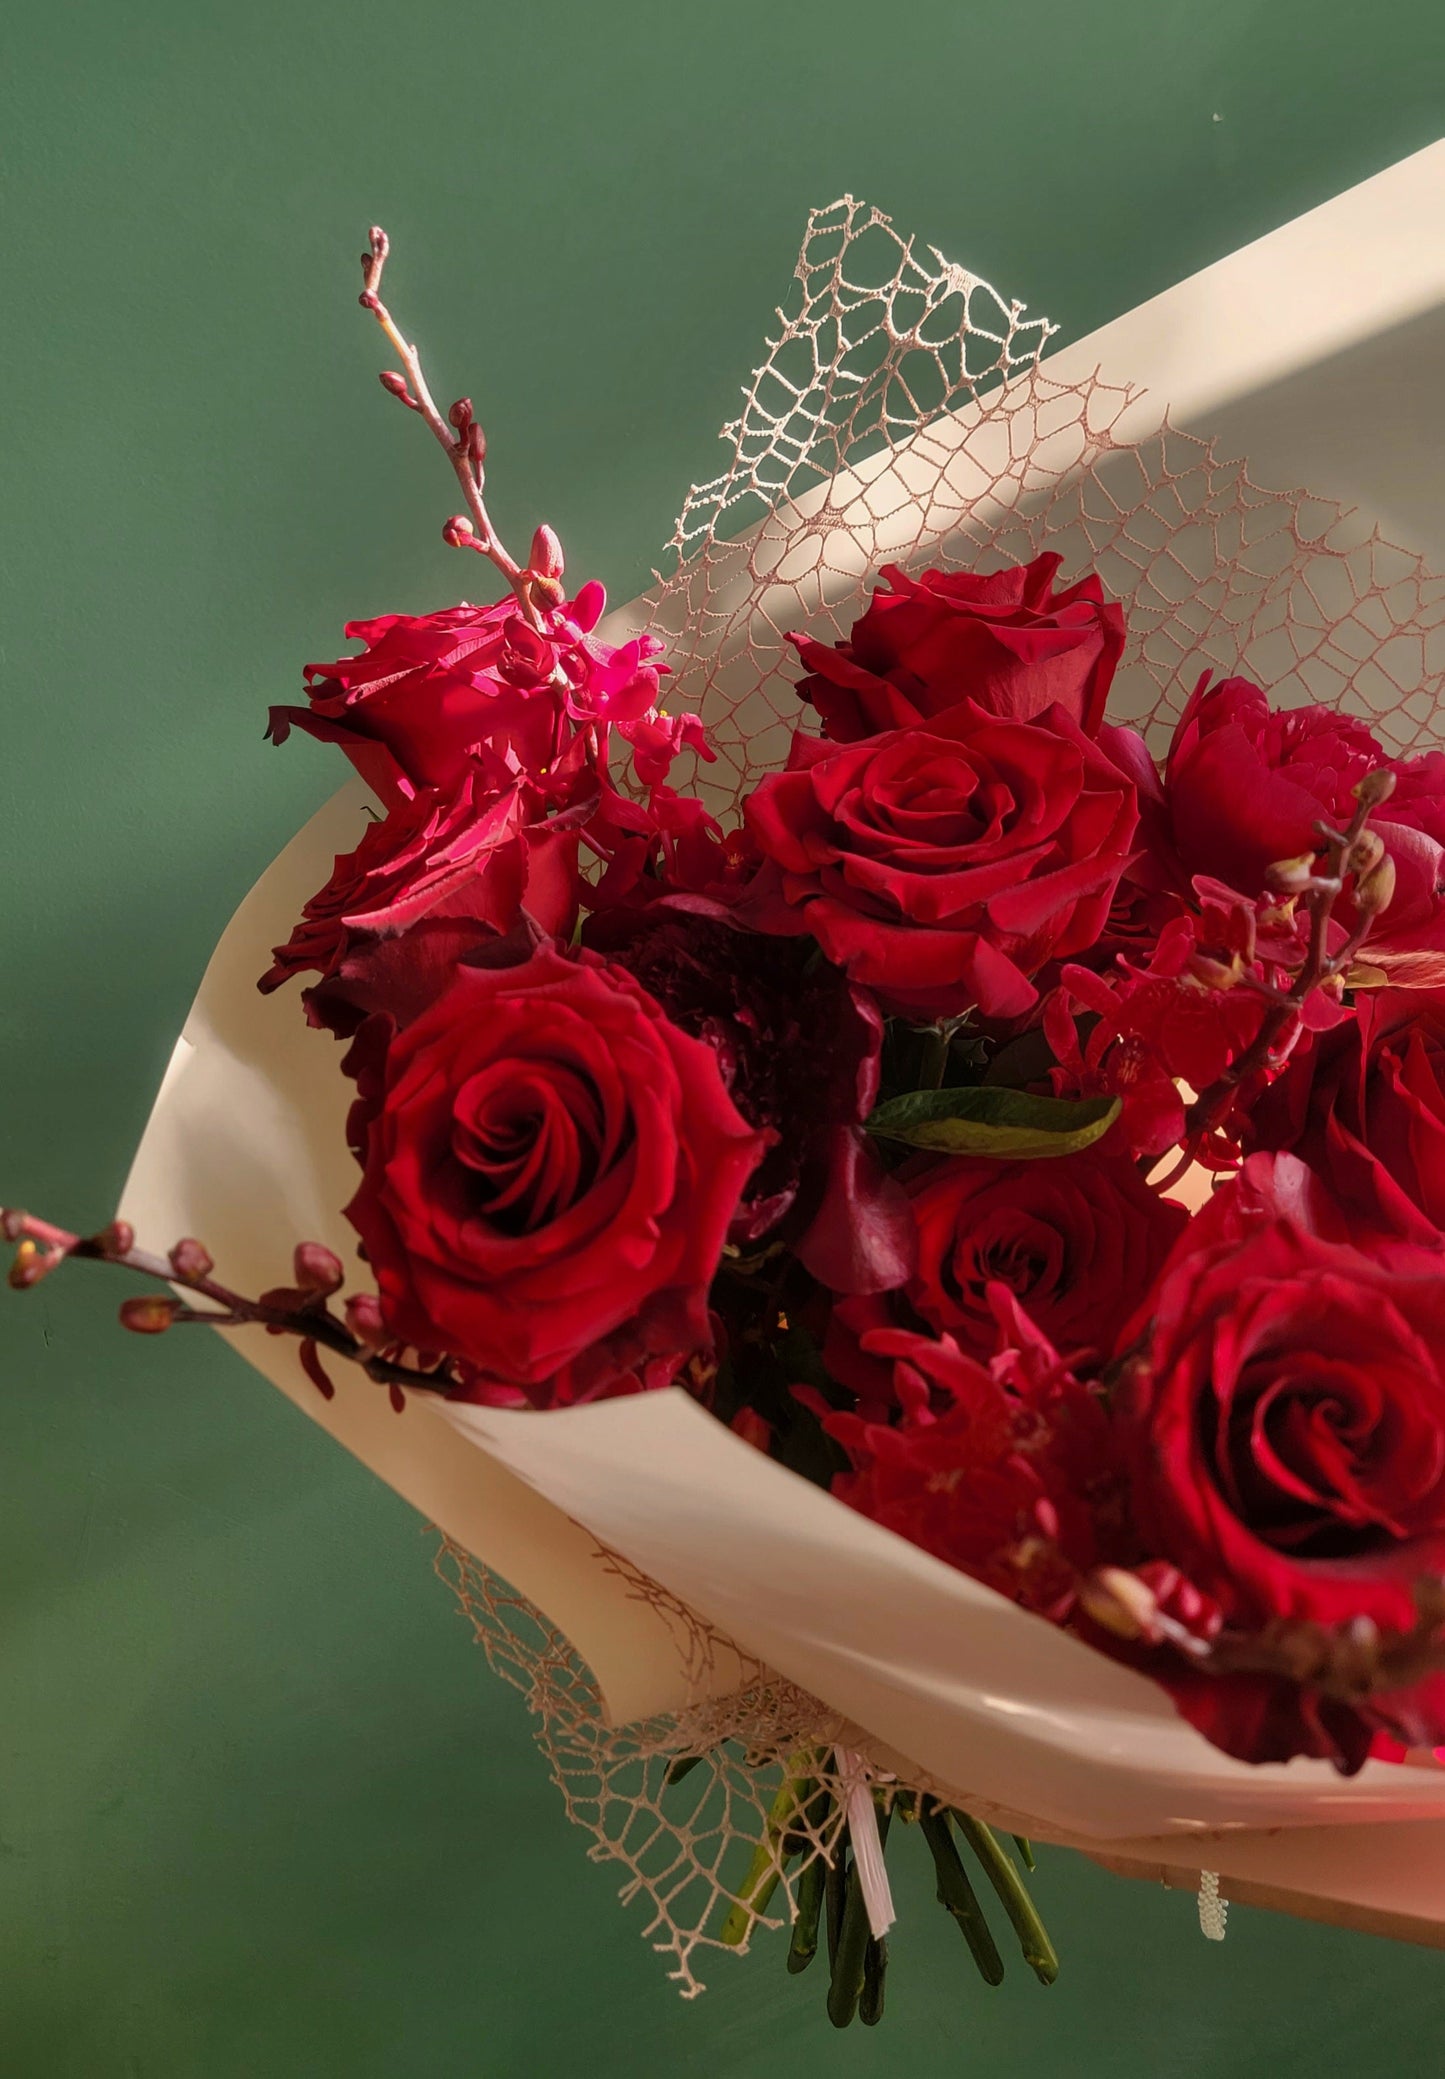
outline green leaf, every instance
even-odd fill
[[[1091,1145],[1107,1131],[1121,1108],[1118,1098],[1071,1100],[1033,1095],[1001,1086],[918,1090],[899,1095],[878,1106],[866,1121],[867,1130],[877,1137],[929,1150],[1021,1160],[1066,1155]]]

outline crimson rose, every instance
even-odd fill
[[[569,938],[576,918],[578,896],[577,835],[568,825],[537,820],[538,809],[524,783],[494,792],[479,769],[471,767],[453,791],[425,788],[368,826],[357,849],[337,857],[329,883],[305,903],[302,918],[258,986],[267,994],[298,973],[313,969],[325,979],[337,972],[358,940],[393,935],[425,917],[468,918],[504,935],[518,924],[524,909],[545,932]]]
[[[996,1292],[1003,1285],[1040,1332],[1074,1363],[1111,1354],[1123,1322],[1134,1313],[1189,1217],[1183,1208],[1151,1191],[1126,1150],[1110,1141],[1052,1160],[1010,1161],[955,1156],[923,1157],[901,1174],[917,1235],[917,1271],[899,1293],[876,1299],[849,1299],[836,1306],[826,1352],[828,1366],[839,1382],[874,1398],[883,1384],[882,1367],[868,1364],[861,1345],[871,1331],[913,1317],[978,1357],[989,1357],[997,1346]]]
[[[1132,1517],[1148,1554],[1167,1559],[1218,1606],[1227,1627],[1253,1634],[1282,1619],[1338,1629],[1363,1619],[1385,1631],[1409,1632],[1414,1620],[1412,1584],[1445,1573],[1445,1260],[1438,1252],[1380,1238],[1347,1241],[1344,1219],[1294,1157],[1257,1155],[1190,1225],[1149,1301],[1142,1340],[1129,1356],[1114,1415],[1130,1468]],[[1174,1691],[1181,1710],[1218,1745],[1248,1761],[1284,1760],[1296,1752],[1327,1756],[1347,1770],[1362,1763],[1378,1730],[1413,1746],[1445,1739],[1445,1676],[1345,1705],[1276,1674],[1212,1675],[1166,1659],[1152,1671]]]
[[[1090,946],[1103,928],[1137,822],[1134,786],[1060,708],[1032,722],[998,719],[967,700],[925,726],[902,729],[840,747],[798,734],[785,772],[764,779],[745,804],[746,828],[774,871],[758,885],[754,913],[765,929],[811,934],[852,979],[874,989],[889,1012],[928,1021],[979,1007],[986,1016],[1015,1017],[1029,1011],[1038,996],[1030,977],[1049,960]]]
[[[394,1341],[457,1358],[480,1399],[509,1393],[550,1406],[669,1377],[689,1354],[712,1346],[706,1295],[742,1190],[767,1141],[744,1122],[727,1094],[711,1049],[677,1029],[630,976],[602,961],[541,946],[496,949],[493,965],[459,965],[450,987],[400,1031],[384,1016],[367,1021],[349,1060],[360,1090],[351,1129],[365,1174],[348,1210],[377,1278],[385,1330]]]
[[[1363,721],[1318,705],[1274,712],[1265,692],[1242,678],[1210,685],[1207,672],[1198,682],[1173,738],[1167,762],[1162,842],[1166,854],[1172,845],[1176,876],[1209,875],[1251,896],[1261,893],[1269,864],[1315,851],[1319,819],[1343,829],[1354,810],[1354,786],[1371,770],[1388,767],[1396,781],[1393,796],[1371,815],[1371,827],[1383,841],[1397,873],[1394,897],[1371,931],[1365,961],[1379,965],[1392,981],[1431,987],[1445,978],[1445,755],[1437,751],[1409,760],[1392,760]],[[1338,922],[1350,923],[1348,897],[1337,909]]]
[[[1105,600],[1098,578],[1091,573],[1062,591],[1053,587],[1062,557],[1045,552],[1028,564],[987,573],[926,571],[916,580],[894,565],[883,568],[890,590],[878,588],[846,641],[830,647],[805,636],[791,636],[808,671],[798,690],[819,712],[827,737],[847,743],[890,729],[926,721],[968,698],[997,716],[1028,720],[1058,705],[1091,737],[1102,723],[1107,695],[1126,637],[1122,608]]]

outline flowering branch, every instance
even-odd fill
[[[559,603],[560,553],[554,558],[555,537],[548,528],[538,528],[529,565],[524,569],[506,550],[492,522],[484,500],[486,438],[468,397],[455,401],[444,419],[425,380],[417,347],[406,340],[379,293],[390,242],[381,226],[370,228],[368,251],[361,256],[364,288],[359,300],[376,318],[401,363],[403,373],[384,371],[380,378],[387,391],[420,416],[446,453],[464,495],[470,517],[457,514],[447,521],[442,534],[451,547],[470,547],[488,558],[508,582],[532,626],[541,626],[541,606]]]
[[[1311,991],[1348,972],[1377,915],[1389,905],[1395,888],[1395,868],[1380,837],[1365,827],[1371,812],[1390,798],[1395,786],[1394,775],[1384,768],[1368,773],[1355,788],[1356,809],[1347,830],[1340,831],[1323,822],[1315,824],[1326,860],[1324,871],[1316,871],[1316,854],[1281,862],[1269,871],[1276,893],[1297,898],[1310,917],[1307,953],[1287,992],[1257,979],[1248,985],[1267,999],[1269,1006],[1253,1041],[1227,1069],[1197,1097],[1186,1113],[1185,1143],[1190,1159],[1204,1139],[1227,1120],[1239,1091],[1253,1076],[1279,1066],[1296,1035]],[[1335,904],[1349,878],[1354,879],[1355,927],[1335,954],[1328,953],[1329,930]]]
[[[370,1378],[391,1388],[393,1405],[400,1411],[402,1387],[449,1396],[457,1389],[444,1363],[432,1370],[403,1365],[386,1356],[379,1305],[373,1295],[356,1295],[343,1302],[344,1319],[338,1318],[327,1304],[343,1283],[343,1266],[334,1253],[318,1243],[298,1243],[293,1260],[295,1287],[273,1289],[252,1300],[234,1292],[212,1277],[213,1261],[200,1241],[180,1240],[164,1259],[136,1248],[133,1229],[119,1219],[95,1235],[83,1237],[20,1210],[0,1207],[0,1237],[19,1245],[7,1281],[16,1290],[32,1288],[67,1259],[108,1262],[206,1299],[211,1305],[199,1309],[174,1296],[147,1294],[123,1301],[119,1313],[121,1324],[136,1333],[156,1334],[178,1324],[196,1322],[219,1328],[255,1324],[272,1333],[298,1336],[303,1369],[325,1398],[335,1392],[320,1360],[321,1349],[359,1365]]]
[[[1081,1585],[1080,1601],[1090,1617],[1115,1634],[1148,1645],[1169,1645],[1202,1671],[1220,1676],[1242,1673],[1268,1673],[1343,1703],[1359,1704],[1373,1695],[1405,1690],[1445,1670],[1445,1580],[1424,1576],[1414,1584],[1415,1624],[1407,1631],[1383,1631],[1372,1619],[1361,1615],[1336,1628],[1301,1619],[1281,1619],[1256,1632],[1221,1631],[1204,1637],[1162,1609],[1149,1587],[1135,1574],[1107,1566],[1096,1570]]]

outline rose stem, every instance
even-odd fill
[[[1056,1980],[1060,1966],[1057,1955],[1016,1868],[989,1827],[965,1813],[954,1810],[953,1817],[985,1871],[1019,1937],[1024,1957],[1040,1982],[1048,1986]]]
[[[837,1946],[833,1956],[831,1981],[827,2001],[827,2016],[836,2028],[847,2027],[854,2019],[864,1987],[867,1953],[872,1940],[867,1904],[855,1859],[850,1866]],[[886,1807],[877,1815],[880,1846],[886,1843],[891,1813]]]
[[[859,2018],[865,2026],[876,2026],[883,2017],[885,1984],[888,1956],[886,1938],[874,1938],[869,1941],[865,1952],[863,1985],[859,2003]]]
[[[795,1901],[795,1916],[787,1959],[787,1970],[794,1975],[805,1970],[815,1957],[818,1945],[819,1923],[824,1894],[827,1865],[823,1851],[819,1849],[800,1874]]]
[[[954,1917],[974,1957],[981,1976],[988,1985],[999,1985],[1004,1975],[1003,1962],[972,1885],[963,1866],[951,1833],[946,1808],[920,1799],[919,1824],[933,1856],[938,1884],[938,1900]]]

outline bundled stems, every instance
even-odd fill
[[[988,1826],[964,1813],[956,1811],[951,1815],[982,1865],[1019,1938],[1025,1960],[1043,1985],[1053,1984],[1058,1975],[1059,1959],[1014,1865]]]
[[[964,1868],[951,1832],[947,1810],[924,1798],[920,1801],[919,1824],[934,1861],[939,1902],[949,1911],[957,1923],[985,1982],[993,1986],[1002,1982],[1004,1965],[974,1888]]]

